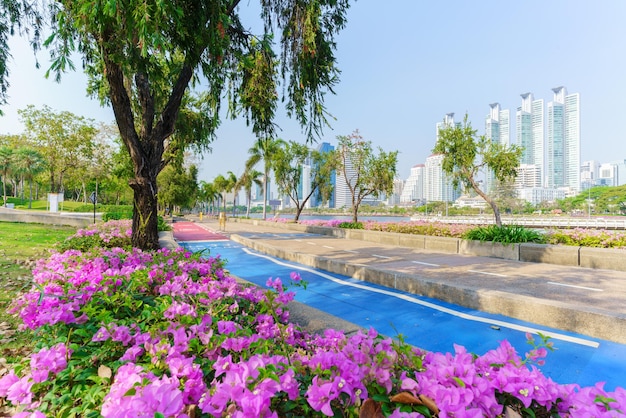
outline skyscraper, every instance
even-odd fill
[[[486,137],[493,141],[498,142],[504,145],[510,145],[510,113],[508,109],[501,110],[499,103],[492,103],[490,106],[490,113],[487,115],[485,125]]]
[[[493,103],[488,106],[490,106],[490,113],[487,115],[485,123],[485,136],[492,141],[507,146],[510,144],[510,127],[509,123],[510,117],[509,109],[501,110],[499,103]],[[486,174],[486,190],[492,193],[496,186],[496,182],[495,177],[492,171],[488,170]]]
[[[320,194],[318,189],[311,197],[311,207],[317,207],[326,204],[330,208],[335,208],[335,203],[336,173],[334,170],[331,174],[331,182],[333,189],[328,202],[323,202]],[[322,142],[317,146],[317,151],[321,153],[327,153],[332,151],[336,148],[328,142]]]
[[[411,168],[409,177],[406,181],[400,198],[400,203],[408,203],[420,201],[424,199],[424,186],[425,164],[417,164]]]
[[[565,87],[557,87],[552,89],[554,93],[553,101],[548,103],[547,114],[547,134],[546,185],[553,188],[568,187],[575,192],[580,191],[580,97],[578,93],[568,95]]]
[[[540,179],[540,185],[544,184],[543,180],[544,176],[545,159],[544,148],[544,103],[542,99],[535,100],[532,93],[521,94],[522,102],[516,113],[516,142],[518,146],[522,147],[522,156],[520,162],[522,164],[538,166]]]

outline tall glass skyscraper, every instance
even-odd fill
[[[499,103],[493,103],[489,105],[490,107],[490,111],[486,118],[485,125],[485,136],[490,140],[501,144],[507,146],[510,144],[510,113],[508,109],[502,110]],[[486,174],[486,185],[485,189],[489,192],[494,191],[497,185],[495,177],[492,171],[488,170]]]
[[[528,165],[536,165],[539,169],[541,179],[543,179],[544,168],[545,164],[544,143],[544,103],[542,99],[535,100],[532,93],[521,94],[522,102],[516,113],[516,142],[523,150],[520,163]],[[541,181],[542,186],[544,181]]]
[[[580,191],[580,97],[578,93],[568,95],[565,87],[557,87],[552,89],[554,93],[553,101],[548,103],[547,112],[547,136],[546,185],[553,188],[562,187],[568,187],[576,192]]]

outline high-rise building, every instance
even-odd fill
[[[485,123],[485,136],[493,142],[499,143],[506,146],[510,145],[510,128],[509,126],[510,114],[508,109],[501,110],[499,103],[492,103],[490,106],[490,113],[487,115]],[[494,191],[496,186],[496,180],[492,170],[488,170],[485,177],[486,181],[486,190],[490,193]]]
[[[425,164],[417,164],[411,168],[410,174],[404,185],[402,193],[400,197],[400,203],[408,203],[422,201],[424,198],[424,186]]]
[[[442,154],[435,154],[430,156],[426,160],[424,170],[425,174],[424,179],[424,197],[427,202],[434,201],[446,201],[451,202],[456,200],[459,196],[458,190],[453,187],[451,179],[445,173],[442,166],[444,155]]]
[[[544,103],[542,99],[535,100],[532,93],[521,94],[522,102],[516,113],[516,144],[522,148],[521,164],[531,164],[539,167],[541,185],[543,185],[544,171],[545,162],[544,159]]]
[[[547,108],[547,147],[546,170],[546,185],[553,188],[567,187],[574,192],[580,191],[580,97],[578,93],[568,95],[565,87],[552,88],[554,95],[553,101],[549,102]]]
[[[508,109],[501,110],[499,103],[492,103],[490,106],[490,112],[486,118],[485,127],[486,137],[495,142],[498,142],[504,145],[510,145],[510,113]]]
[[[331,182],[333,189],[333,193],[331,193],[330,197],[328,202],[322,202],[322,199],[318,190],[311,196],[311,207],[318,207],[325,204],[330,208],[335,208],[335,203],[336,173],[334,170],[331,174]],[[336,148],[328,142],[322,142],[317,146],[317,151],[321,153],[327,153],[332,151]]]
[[[353,166],[353,162],[347,157],[344,162],[344,167],[336,173],[335,196],[335,208],[348,208],[352,207],[352,196],[349,185],[354,186],[358,174]]]
[[[565,127],[564,131],[565,141],[564,145],[565,165],[565,186],[576,192],[581,191],[579,171],[580,163],[580,144],[581,140],[580,135],[580,93],[576,93],[565,96]]]
[[[449,113],[447,114],[446,114],[443,121],[436,124],[436,138],[439,139],[440,133],[439,135],[440,130],[444,129],[448,127],[460,127],[462,123],[456,122],[455,124],[454,117],[454,113]]]

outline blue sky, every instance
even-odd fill
[[[406,179],[413,165],[424,162],[434,146],[436,125],[446,113],[454,112],[458,121],[468,112],[471,123],[482,134],[490,103],[498,102],[511,112],[511,139],[515,138],[514,114],[521,102],[520,93],[532,92],[536,99],[552,100],[552,87],[565,86],[569,93],[581,93],[581,161],[593,159],[605,162],[626,159],[626,130],[623,123],[626,98],[626,0],[587,0],[470,1],[360,0],[353,4],[348,14],[348,25],[339,36],[337,54],[342,75],[335,96],[327,96],[327,107],[336,119],[320,140],[336,144],[336,136],[349,134],[357,128],[365,139],[387,151],[399,150],[398,176]],[[96,101],[85,97],[86,79],[79,73],[65,75],[60,85],[43,77],[48,64],[47,53],[43,51],[38,54],[42,69],[36,71],[33,57],[26,43],[14,41],[9,105],[4,107],[5,116],[0,118],[0,133],[18,133],[22,131],[16,111],[31,104],[65,110],[100,121],[113,122],[112,109],[102,109]],[[218,132],[218,138],[200,164],[200,178],[210,181],[217,175],[231,171],[240,175],[254,137],[243,121],[224,120]],[[283,129],[280,135],[285,140],[304,141],[304,136],[296,124],[282,116],[278,122]]]

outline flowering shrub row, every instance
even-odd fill
[[[509,233],[508,238],[500,241],[509,242],[539,242],[544,241],[549,244],[607,248],[626,248],[626,233],[621,231],[613,231],[578,228],[567,230],[552,229],[542,233],[516,226],[510,225],[505,227],[505,232]],[[361,229],[423,235],[475,239],[474,235],[481,235],[481,230],[487,230],[494,227],[486,227],[472,225],[450,224],[438,222],[421,221],[399,222],[388,222],[364,221]],[[331,227],[338,228],[344,221],[338,220],[302,220],[299,224]],[[277,222],[288,222],[289,220],[278,218]],[[529,235],[537,235],[529,240]],[[516,234],[521,239],[515,240]],[[510,234],[511,229],[516,233]]]
[[[469,226],[456,224],[450,224],[439,222],[418,221],[402,222],[381,222],[368,220],[360,223],[362,227],[361,229],[388,232],[392,232],[413,234],[448,237],[462,237],[465,232],[473,227]],[[309,225],[331,227],[337,228],[346,221],[341,220],[302,220],[297,223],[304,225]]]
[[[16,300],[11,310],[21,317],[24,327],[34,331],[37,342],[36,351],[0,379],[0,397],[15,405],[17,417],[71,416],[138,417],[236,417],[357,416],[365,411],[396,417],[422,416],[459,417],[498,416],[512,410],[527,416],[573,416],[616,417],[626,412],[626,389],[605,392],[601,384],[584,389],[576,385],[559,385],[542,375],[538,368],[550,344],[542,340],[522,359],[507,342],[482,356],[474,356],[458,345],[453,354],[426,352],[369,331],[350,336],[330,329],[322,335],[310,335],[289,322],[289,313],[284,306],[294,298],[279,278],[267,280],[267,290],[243,285],[227,274],[224,261],[217,257],[200,257],[180,249],[153,252],[99,248],[85,252],[70,250],[39,261],[33,272],[34,288]],[[298,285],[300,278],[293,272],[291,282]]]
[[[626,248],[626,233],[619,231],[598,230],[578,228],[568,230],[551,230],[546,233],[547,242],[551,244],[558,244],[589,247],[610,248]]]

